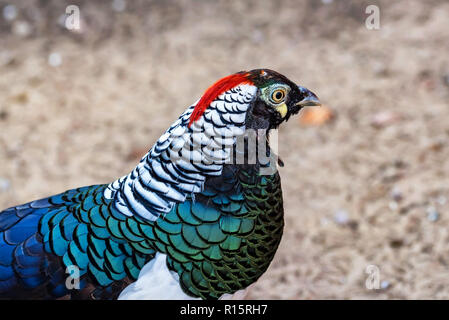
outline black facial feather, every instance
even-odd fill
[[[283,75],[275,71],[268,69],[256,69],[249,72],[249,78],[259,89],[256,97],[247,114],[246,128],[257,129],[264,129],[268,130],[275,129],[283,122],[288,120],[293,115],[300,111],[301,107],[294,105],[304,98],[297,85]],[[286,85],[291,89],[285,101],[288,110],[286,116],[282,117],[280,113],[274,108],[261,99],[260,90],[274,84],[282,84]]]

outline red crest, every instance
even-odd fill
[[[243,84],[254,84],[249,78],[249,73],[245,72],[240,72],[223,78],[219,80],[207,89],[206,91],[196,105],[190,117],[190,120],[188,126],[190,127],[192,123],[199,119],[212,102],[221,94],[233,88],[238,85]]]

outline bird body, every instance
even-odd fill
[[[305,105],[319,104],[316,96],[306,89],[296,86],[283,76],[273,71],[265,69],[239,73],[224,78],[208,89],[199,101],[187,109],[171,127],[164,133],[131,173],[107,185],[97,185],[69,190],[64,193],[0,211],[0,298],[35,298],[54,299],[68,296],[75,299],[183,299],[191,298],[217,299],[245,288],[256,281],[267,269],[281,240],[284,225],[281,180],[273,162],[235,163],[237,153],[236,140],[249,129],[270,131]],[[247,153],[249,146],[245,145],[243,151]],[[266,153],[272,155],[268,145]],[[277,95],[280,90],[285,96]]]

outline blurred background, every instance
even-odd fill
[[[129,172],[167,127],[217,79],[237,71],[263,67],[276,70],[318,94],[325,106],[315,112],[310,109],[288,122],[279,133],[280,155],[286,166],[280,170],[283,182],[286,226],[282,243],[270,268],[250,290],[248,297],[255,299],[368,299],[449,298],[449,59],[449,2],[444,0],[415,1],[303,0],[264,1],[150,0],[53,1],[35,0],[0,1],[0,209],[81,186],[109,182]],[[367,5],[376,5],[380,10],[380,29],[371,31],[365,25]],[[68,30],[66,8],[69,4],[78,5],[80,12],[80,30]],[[365,272],[378,269],[378,285],[366,286],[374,274]]]

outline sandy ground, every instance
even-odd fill
[[[286,165],[281,170],[285,203],[286,221],[285,234],[275,259],[267,272],[249,291],[249,298],[282,299],[417,299],[449,298],[449,150],[448,146],[449,132],[449,3],[445,1],[287,1],[128,1],[121,12],[120,1],[102,1],[70,1],[81,7],[81,32],[75,34],[62,28],[57,21],[65,11],[66,1],[50,1],[48,6],[39,1],[0,1],[0,9],[13,2],[18,14],[11,19],[0,18],[0,209],[79,186],[109,182],[131,170],[142,155],[187,106],[194,102],[211,83],[221,77],[240,70],[264,67],[274,69],[316,92],[335,115],[333,120],[318,126],[303,126],[298,116],[283,127],[279,135],[280,154]],[[366,4],[380,5],[381,30],[368,30],[364,25]],[[379,269],[380,289],[368,289],[366,268],[372,264]]]

